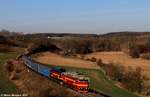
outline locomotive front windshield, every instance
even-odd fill
[[[81,79],[78,81],[85,82],[89,82],[89,80],[87,79]]]
[[[85,91],[89,90],[87,89],[89,88],[80,88],[80,90]]]

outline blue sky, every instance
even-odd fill
[[[44,32],[63,33],[63,32],[67,33],[71,32],[72,33],[103,33],[117,31],[150,31],[150,0],[0,0],[0,29],[7,29],[11,31],[35,32]]]

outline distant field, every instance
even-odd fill
[[[128,55],[122,52],[97,52],[95,53],[94,53],[86,55],[86,57],[90,58],[93,57],[97,58],[98,59],[103,59],[101,60],[105,63],[116,63],[122,65],[126,67],[130,66],[133,67],[140,67],[145,71],[149,73],[150,73],[150,60],[141,59],[141,58],[134,59],[132,58]]]
[[[7,77],[5,71],[4,73],[4,68],[3,64],[9,59],[14,58],[19,54],[17,53],[0,53],[0,93],[16,93],[17,89],[16,85],[11,82]]]
[[[34,59],[37,60],[39,62],[46,64],[48,64],[60,66],[66,66],[80,68],[96,69],[99,69],[98,65],[97,65],[94,63],[89,61],[85,61],[80,59],[70,58],[66,58],[56,54],[48,52],[44,53],[42,53],[42,55],[37,57],[37,58]]]

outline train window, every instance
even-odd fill
[[[80,88],[80,90],[88,90],[88,88]]]
[[[88,82],[90,80],[84,79],[83,79],[79,81],[84,81]]]

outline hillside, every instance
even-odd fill
[[[121,32],[112,32],[100,35],[104,37],[105,37],[109,38],[108,37],[112,38],[113,37],[132,37],[145,36],[150,36],[150,32],[132,32],[128,31],[125,31]]]

